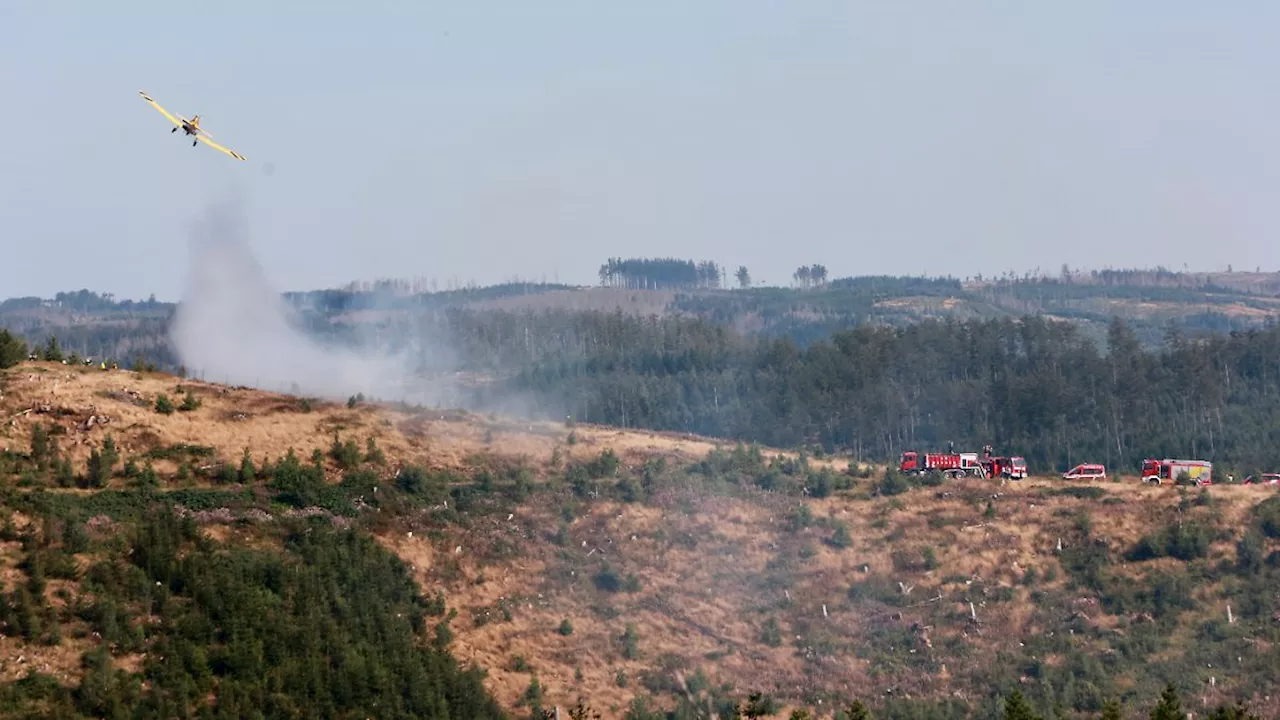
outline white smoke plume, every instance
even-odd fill
[[[171,329],[171,341],[180,361],[192,374],[210,381],[257,387],[341,400],[360,392],[371,398],[438,404],[442,394],[413,380],[409,352],[398,355],[322,345],[302,331],[297,314],[272,286],[250,248],[250,235],[242,198],[234,194],[210,205],[190,228],[190,269],[185,292],[179,303]]]

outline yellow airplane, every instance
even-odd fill
[[[173,115],[158,104],[145,91],[139,91],[140,96],[177,126],[170,130],[174,132],[180,129],[186,134],[194,137],[193,147],[199,142],[203,142],[215,149],[225,153],[238,160],[245,160],[245,157],[230,149],[217,144],[210,139],[212,135],[200,127],[200,116],[196,115],[189,119]]]

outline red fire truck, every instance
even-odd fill
[[[951,478],[957,478],[969,475],[985,477],[986,471],[978,459],[977,453],[957,453],[953,452],[923,453],[909,451],[903,453],[900,460],[899,471],[904,474],[922,474],[933,471],[940,472]]]
[[[1157,484],[1175,484],[1185,475],[1187,480],[1196,485],[1212,484],[1212,463],[1207,461],[1174,459],[1158,459],[1148,458],[1143,461],[1142,468],[1142,481]]]
[[[1003,477],[1016,480],[1020,480],[1026,478],[1028,474],[1027,465],[1025,459],[1019,456],[1003,457],[992,457],[988,456],[983,459],[982,464],[988,477]]]

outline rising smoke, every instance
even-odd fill
[[[358,393],[374,398],[437,405],[455,398],[439,381],[427,382],[413,370],[414,348],[422,339],[397,352],[325,345],[304,331],[298,314],[271,285],[251,249],[244,201],[236,192],[209,205],[189,230],[190,271],[170,332],[173,348],[190,373],[206,380],[341,400]]]

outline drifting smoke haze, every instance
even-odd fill
[[[210,381],[257,387],[270,390],[288,390],[331,399],[343,399],[361,392],[368,397],[436,405],[452,395],[438,380],[429,382],[412,372],[413,344],[395,353],[324,345],[306,334],[295,311],[271,285],[250,247],[250,234],[242,197],[233,194],[209,206],[190,228],[190,273],[171,328],[171,342],[180,361],[192,373]]]

